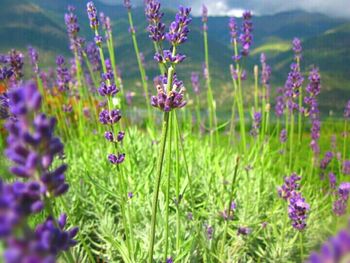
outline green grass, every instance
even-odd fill
[[[69,165],[69,172],[65,175],[70,184],[70,192],[55,203],[54,211],[57,215],[63,211],[67,212],[70,224],[79,226],[78,246],[72,249],[74,257],[80,262],[145,262],[147,258],[148,236],[150,230],[151,204],[158,148],[157,144],[146,132],[130,125],[123,145],[127,157],[123,166],[128,193],[133,191],[134,197],[127,201],[126,208],[131,211],[127,226],[131,228],[134,235],[134,255],[128,253],[120,211],[121,200],[120,183],[117,169],[109,164],[106,157],[109,152],[109,145],[105,142],[102,130],[94,134],[91,129],[86,129],[86,134],[82,137],[66,139],[65,160]],[[220,135],[221,144],[213,148],[209,147],[209,135],[197,136],[196,132],[185,130],[183,137],[184,150],[181,155],[179,166],[181,192],[184,196],[177,207],[175,200],[175,172],[170,173],[169,252],[176,262],[220,262],[223,234],[225,222],[220,215],[229,201],[230,184],[238,154],[235,144],[229,145],[225,134]],[[223,249],[229,262],[301,262],[300,247],[298,233],[292,228],[287,212],[287,203],[278,197],[276,188],[283,183],[283,177],[291,173],[286,163],[288,155],[279,153],[283,147],[272,135],[264,145],[254,144],[254,139],[250,137],[250,148],[248,156],[241,156],[233,199],[237,205],[232,221],[228,221],[228,235]],[[302,176],[302,193],[311,207],[310,215],[307,221],[308,226],[303,235],[303,248],[305,256],[345,223],[345,218],[336,218],[332,212],[332,198],[327,180],[320,180],[320,172],[310,161],[309,137],[305,132],[303,144],[295,146],[293,170]],[[155,257],[158,262],[163,259],[164,250],[166,174],[163,173],[159,202],[159,215],[157,219]],[[335,132],[340,133],[342,125],[337,122],[329,121],[323,123],[322,138],[322,152],[329,149],[330,136]],[[180,249],[176,250],[176,209],[180,212]],[[239,226],[250,227],[252,232],[247,236],[236,235]],[[344,176],[340,176],[336,160],[330,166],[337,175],[339,181],[345,180]],[[206,234],[206,225],[212,226],[214,230],[213,239],[209,240]],[[186,170],[186,162],[191,179],[194,207],[191,206],[191,191]],[[175,171],[176,161],[167,159],[165,166],[170,161],[171,171]],[[188,220],[188,213],[195,210],[193,220]],[[7,163],[1,163],[1,167],[5,170]],[[263,222],[267,222],[267,228],[262,227]],[[156,133],[160,136],[160,130]]]

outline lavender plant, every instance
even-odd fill
[[[63,153],[63,145],[59,138],[54,135],[56,120],[38,112],[41,106],[41,96],[36,87],[32,82],[11,90],[9,94],[9,109],[14,118],[8,119],[6,126],[9,132],[7,143],[6,155],[13,164],[10,168],[11,173],[18,178],[15,182],[6,184],[1,179],[0,184],[1,214],[0,219],[1,223],[1,237],[5,245],[4,258],[5,262],[55,262],[60,253],[66,251],[76,244],[75,237],[79,229],[65,230],[67,216],[63,213],[58,220],[54,219],[53,204],[54,198],[63,195],[68,189],[68,185],[65,180],[66,164],[55,167],[53,163],[58,154]],[[30,217],[37,214],[45,209],[48,216],[45,222],[32,229],[29,224]],[[67,252],[69,262],[75,262],[71,254]]]

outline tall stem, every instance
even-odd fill
[[[347,121],[345,118],[344,122],[344,126],[343,139],[343,154],[342,156],[343,160],[346,160],[346,152],[347,136],[348,136],[347,133]]]
[[[227,220],[225,221],[225,225],[223,238],[222,243],[221,254],[223,258],[222,257],[222,262],[225,262],[226,258],[224,250],[225,246],[227,233],[228,229],[228,220],[230,220],[231,206],[232,200],[233,202],[233,198],[235,183],[237,178],[239,163],[240,158],[238,157],[237,156],[235,169],[231,184],[231,189],[230,194],[228,207]]]
[[[165,236],[165,245],[164,262],[166,262],[168,256],[169,238],[169,203],[170,197],[169,199],[170,186],[170,182],[171,166],[172,162],[171,161],[172,141],[172,129],[173,115],[170,111],[169,122],[169,127],[170,129],[168,138],[169,142],[167,154],[167,169],[166,173],[167,173],[166,193],[166,212],[165,219],[166,223]]]
[[[160,146],[159,156],[157,166],[157,175],[155,183],[155,187],[153,196],[152,213],[151,226],[151,230],[149,240],[150,238],[148,263],[152,263],[153,259],[154,246],[155,232],[156,224],[157,210],[159,191],[161,181],[161,177],[163,165],[164,156],[166,143],[166,139],[168,131],[169,121],[169,112],[165,112],[164,115],[163,119],[162,132]]]
[[[209,65],[209,56],[208,39],[207,32],[208,31],[204,30],[204,39],[205,59],[205,64],[207,72],[207,77],[208,97],[207,97],[209,109],[209,116],[210,134],[211,144],[213,147],[213,133],[215,129],[215,135],[216,143],[218,143],[218,139],[217,122],[215,108],[215,103],[212,90],[211,83],[211,79]]]
[[[129,9],[128,12],[128,18],[131,30],[131,34],[134,48],[137,59],[139,69],[141,78],[142,84],[146,98],[147,110],[148,115],[148,119],[151,125],[153,125],[153,119],[151,109],[150,99],[148,91],[148,86],[145,71],[140,57],[140,53],[136,37],[136,32],[135,34],[134,28],[131,11]]]

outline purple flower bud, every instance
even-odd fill
[[[87,3],[87,11],[90,22],[90,27],[94,30],[98,29],[99,23],[97,15],[97,11],[95,6],[93,2],[91,1]]]

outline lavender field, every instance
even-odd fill
[[[194,25],[193,9],[183,6],[165,7],[160,0],[144,0],[142,17],[135,15],[135,7],[131,1],[124,0],[123,12],[126,16],[127,36],[130,46],[126,59],[118,48],[120,37],[113,34],[113,12],[99,12],[99,2],[86,1],[84,10],[72,5],[66,6],[66,14],[60,14],[68,38],[69,54],[56,53],[43,61],[38,48],[30,42],[27,50],[12,48],[0,56],[0,262],[11,263],[92,262],[162,263],[183,262],[281,262],[350,263],[350,214],[349,210],[350,184],[350,98],[349,87],[344,87],[339,100],[330,105],[332,80],[329,67],[325,68],[326,90],[323,85],[323,63],[320,68],[311,58],[307,45],[297,36],[289,38],[287,43],[270,43],[277,53],[286,47],[284,61],[288,66],[285,73],[279,61],[279,71],[275,72],[268,53],[254,49],[256,28],[254,11],[242,11],[239,18],[233,16],[227,19],[225,31],[230,52],[227,56],[228,63],[214,61],[220,49],[212,49],[210,40],[211,10],[202,4],[199,31],[192,30]],[[139,40],[137,32],[147,33],[151,55],[146,52],[146,44]],[[203,49],[185,49],[193,35]],[[132,60],[135,79],[122,70]],[[283,85],[275,84],[274,74],[283,76]],[[89,23],[89,32],[82,32],[83,23]],[[197,58],[204,63],[192,71]],[[231,77],[227,83],[220,78],[224,73]],[[80,21],[78,14],[84,12],[85,20]]]

